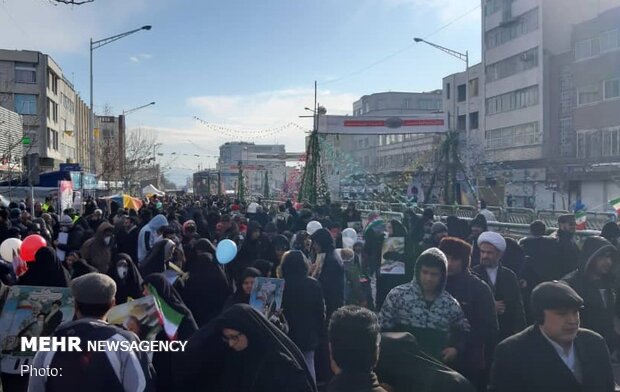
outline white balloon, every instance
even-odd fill
[[[345,248],[352,249],[355,243],[355,240],[351,238],[345,237],[343,237],[342,240],[343,244],[343,248]]]
[[[310,221],[307,225],[306,227],[306,231],[311,235],[315,232],[322,228],[322,226],[320,222],[316,221]]]
[[[357,232],[352,228],[347,228],[342,231],[342,238],[349,238],[354,240],[358,238]]]
[[[16,238],[7,238],[0,246],[0,257],[4,260],[9,262],[13,261],[13,255],[15,251],[18,255],[21,247],[22,241]]]

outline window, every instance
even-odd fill
[[[620,155],[620,147],[618,142],[620,139],[620,128],[608,128],[602,130],[602,134],[603,138],[602,145],[603,149],[602,154],[604,156],[615,156]]]
[[[539,131],[539,126],[538,122],[533,122],[515,126],[496,129],[486,131],[486,143],[488,149],[493,149],[508,148],[520,146],[536,145],[541,143],[541,135]]]
[[[491,82],[505,78],[530,69],[537,67],[538,63],[538,49],[537,47],[489,65],[486,68],[486,81]]]
[[[469,81],[469,91],[470,97],[477,97],[479,94],[479,80],[480,79],[476,78]]]
[[[601,100],[601,93],[599,84],[583,87],[578,89],[578,105],[586,105],[598,102]]]
[[[58,92],[58,76],[50,69],[48,69],[48,80],[47,78],[48,88],[55,94],[59,93]]]
[[[15,108],[15,112],[24,115],[37,115],[37,96],[32,94],[15,94],[14,99]]]
[[[451,86],[450,83],[447,83],[445,87],[446,93],[446,99],[449,100],[450,100],[451,90],[450,91]]]
[[[484,7],[485,15],[488,16],[498,12],[503,9],[503,5],[506,0],[487,0]]]
[[[596,56],[600,54],[600,41],[598,37],[592,38],[580,41],[575,44],[575,60],[577,61],[585,59]]]
[[[538,20],[538,15],[539,9],[536,8],[521,15],[512,23],[500,26],[485,33],[485,44],[487,49],[492,49],[538,29],[539,25]]]
[[[620,30],[616,29],[602,33],[600,37],[600,51],[603,52],[609,51],[620,48]]]
[[[611,99],[619,98],[620,96],[620,79],[612,79],[614,80],[609,80],[605,81],[604,88],[604,92],[605,92],[604,96],[606,100]]]
[[[412,101],[408,98],[403,100],[403,108],[406,109],[410,108],[411,102]]]
[[[47,128],[48,134],[48,148],[51,149],[58,151],[59,147],[58,138],[58,132],[50,128]]]
[[[461,131],[466,130],[466,115],[459,115],[457,121],[457,130]]]
[[[479,127],[479,112],[469,113],[470,119],[470,129],[478,129]]]
[[[492,115],[507,112],[537,105],[539,101],[539,94],[538,85],[534,85],[526,88],[517,90],[497,96],[486,99],[486,115]]]
[[[27,63],[23,63],[15,62],[15,83],[21,83],[36,84],[36,68],[35,64]]]
[[[49,98],[47,99],[48,103],[48,111],[47,116],[48,120],[50,120],[54,122],[58,122],[58,104],[54,101]]]
[[[462,102],[466,100],[466,88],[465,84],[461,84],[463,85],[458,85],[457,90],[457,100],[458,102]]]
[[[437,110],[441,108],[442,102],[442,101],[434,99],[418,99],[417,103],[418,107],[418,109],[423,110]]]

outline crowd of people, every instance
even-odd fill
[[[419,214],[408,208],[402,220],[383,221],[377,212],[363,218],[354,203],[314,206],[286,201],[276,207],[215,196],[184,196],[148,198],[140,210],[125,209],[113,202],[88,199],[82,215],[72,209],[56,212],[49,201],[35,207],[35,217],[23,201],[0,209],[0,242],[39,233],[46,241],[25,273],[17,274],[10,260],[0,263],[0,298],[5,297],[8,286],[70,287],[75,301],[75,318],[47,332],[56,336],[78,336],[85,340],[140,340],[132,331],[106,322],[106,315],[113,306],[153,294],[182,317],[174,339],[188,342],[184,352],[157,352],[148,354],[55,352],[37,353],[33,364],[63,368],[63,377],[28,377],[2,372],[3,391],[255,391],[328,392],[488,391],[496,392],[587,391],[614,391],[615,385],[611,363],[619,358],[620,284],[618,242],[620,229],[614,221],[607,224],[599,236],[588,237],[581,243],[575,235],[575,215],[560,216],[557,230],[549,231],[541,220],[530,224],[531,235],[517,239],[488,230],[486,212],[469,221],[451,215],[442,223],[430,208]],[[277,277],[285,280],[281,310],[273,320],[249,306],[251,289],[257,277]],[[391,236],[405,239],[403,252],[389,257],[405,264],[402,273],[385,273],[381,268],[385,243]],[[234,241],[239,249],[233,260],[225,265],[217,261],[216,248],[224,240]],[[358,236],[353,243],[342,235],[346,228],[355,228]],[[171,269],[181,273],[172,283],[166,272]],[[163,329],[155,339],[171,340]]]

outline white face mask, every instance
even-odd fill
[[[128,268],[126,267],[117,267],[117,271],[118,275],[121,279],[123,279],[127,276],[128,270]]]
[[[111,237],[107,236],[109,237],[104,237],[104,241],[106,245],[109,245],[111,241]]]

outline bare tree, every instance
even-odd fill
[[[122,176],[126,188],[135,191],[139,185],[139,180],[147,178],[155,178],[155,151],[162,144],[157,141],[157,136],[153,131],[137,128],[128,131],[126,135],[125,156],[125,163]]]

